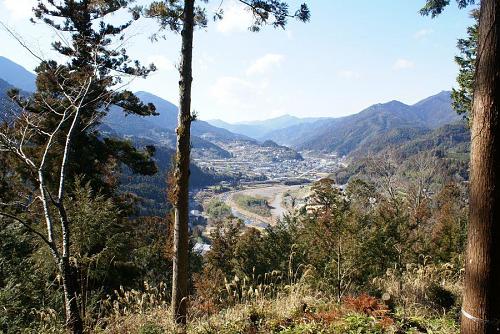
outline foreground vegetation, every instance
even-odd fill
[[[386,157],[371,166],[368,173],[351,179],[343,191],[329,178],[313,184],[305,205],[296,208],[276,225],[263,231],[245,227],[241,221],[231,216],[229,209],[217,201],[210,202],[211,248],[205,255],[190,252],[190,308],[188,333],[300,333],[305,332],[344,333],[415,332],[456,333],[463,272],[463,251],[467,218],[466,189],[462,180],[439,163],[439,158],[422,153],[418,158],[403,165]],[[172,266],[171,262],[172,238],[171,217],[126,219],[118,205],[78,182],[73,187],[73,205],[67,204],[74,223],[72,238],[73,261],[81,291],[78,299],[86,332],[127,333],[172,333],[169,313]],[[4,333],[47,333],[63,331],[64,316],[57,269],[47,261],[47,249],[19,225],[11,224],[0,231],[3,242],[0,252],[3,273],[0,315]]]
[[[193,301],[189,324],[186,328],[178,327],[170,318],[171,310],[165,302],[165,286],[161,285],[155,289],[146,285],[143,291],[120,291],[103,303],[107,315],[103,317],[89,331],[97,333],[116,334],[120,333],[141,334],[184,333],[202,334],[215,333],[226,334],[249,333],[326,333],[441,333],[445,334],[458,333],[458,303],[439,310],[428,307],[435,302],[443,302],[442,296],[433,293],[429,284],[434,284],[436,270],[442,275],[447,269],[420,265],[408,271],[402,291],[390,297],[399,301],[412,299],[408,304],[396,306],[389,300],[385,301],[365,294],[346,298],[340,305],[330,294],[312,290],[308,282],[311,278],[307,273],[298,281],[291,284],[278,287],[268,284],[256,286],[246,286],[247,282],[243,280],[229,284],[227,289],[240,294],[228,306],[216,312],[207,312],[203,305]],[[63,328],[58,325],[50,315],[46,315],[39,329],[46,333],[64,333]],[[449,287],[458,288],[457,281],[445,279],[442,283]],[[389,276],[384,280],[385,284],[394,284]]]

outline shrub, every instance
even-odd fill
[[[459,299],[462,287],[462,271],[449,264],[443,264],[439,265],[422,263],[424,264],[409,264],[402,270],[389,269],[385,276],[377,278],[373,281],[374,285],[381,291],[390,294],[398,304],[406,309],[410,307],[425,310],[441,312],[444,310],[449,310],[455,305],[455,301]]]

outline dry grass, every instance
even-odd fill
[[[463,271],[456,268],[451,264],[446,263],[441,265],[427,264],[423,263],[419,264],[409,264],[401,270],[392,269],[387,271],[386,276],[374,279],[374,284],[382,291],[388,293],[396,304],[403,308],[403,312],[426,317],[430,315],[437,316],[456,311],[461,301],[462,283],[462,277]]]
[[[240,303],[212,315],[205,315],[195,311],[190,315],[189,324],[185,329],[178,328],[170,319],[170,309],[165,305],[159,305],[146,312],[138,313],[132,312],[114,316],[108,319],[106,328],[95,332],[112,334],[125,333],[149,334],[172,333],[203,334],[238,334],[277,333],[289,334],[310,333],[420,333],[429,330],[433,333],[458,333],[458,327],[454,321],[442,316],[437,318],[412,316],[402,318],[396,313],[392,313],[387,306],[379,299],[366,295],[346,298],[345,302],[341,305],[337,304],[333,299],[320,292],[315,292],[303,285],[297,284],[288,287],[287,291],[280,292],[274,298],[250,297]]]
[[[154,288],[145,284],[143,291],[119,291],[102,302],[99,320],[87,329],[87,333],[112,334],[160,334],[164,333],[209,334],[247,334],[270,333],[292,334],[307,333],[433,333],[450,334],[459,332],[458,325],[452,311],[435,307],[441,301],[433,290],[437,285],[443,289],[439,292],[452,290],[451,294],[460,293],[460,273],[448,266],[418,265],[406,266],[404,271],[396,273],[389,270],[387,276],[377,280],[381,290],[391,294],[399,304],[395,307],[388,305],[379,299],[366,294],[347,297],[340,306],[333,297],[322,292],[313,290],[307,283],[307,270],[301,278],[279,286],[275,285],[273,275],[266,285],[252,285],[244,279],[236,279],[226,284],[227,296],[233,296],[223,308],[214,313],[208,312],[195,302],[191,303],[188,327],[178,328],[171,319],[171,310],[167,302],[167,292],[164,285]],[[39,333],[63,333],[60,329],[51,326],[55,321],[50,314],[43,314],[47,321]]]

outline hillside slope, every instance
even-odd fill
[[[155,116],[144,117],[135,115],[126,115],[119,107],[112,107],[110,111],[103,121],[103,123],[109,126],[119,133],[143,137],[149,137],[155,139],[164,132],[174,131],[177,126],[177,120],[178,110],[177,106],[168,101],[147,92],[137,92],[136,94],[144,103],[152,103],[156,106],[156,110],[159,115]],[[194,136],[210,138],[215,138],[221,140],[252,140],[243,135],[233,133],[225,129],[216,127],[204,121],[198,120],[192,123],[191,132]]]
[[[461,120],[432,130],[420,128],[413,128],[397,129],[375,138],[370,145],[365,145],[352,152],[349,157],[347,166],[336,171],[334,175],[337,183],[346,184],[352,176],[369,176],[367,167],[375,161],[386,157],[390,157],[402,163],[426,154],[439,160],[448,177],[468,180],[470,148],[470,130],[465,121]]]
[[[0,121],[7,121],[11,117],[11,113],[16,110],[18,110],[18,108],[11,100],[7,95],[8,91],[14,88],[11,84],[1,79],[0,80]]]
[[[310,150],[332,152],[336,152],[340,155],[346,155],[367,145],[371,145],[393,131],[409,134],[413,131],[419,133],[426,129],[431,130],[452,122],[460,118],[451,108],[450,92],[445,91],[425,99],[413,105],[407,105],[398,101],[391,101],[386,103],[373,105],[356,114],[340,118],[321,120],[315,122],[301,124],[271,132],[265,138],[273,140],[280,144],[290,145],[299,150]]]
[[[12,61],[4,57],[0,56],[0,77],[14,87],[28,92],[33,92],[36,88],[35,84],[36,76],[31,72],[27,70],[23,67]]]

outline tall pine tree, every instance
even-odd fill
[[[174,320],[182,325],[186,323],[188,295],[188,259],[189,191],[190,127],[194,117],[191,112],[192,55],[194,26],[207,26],[206,9],[195,5],[195,0],[166,0],[152,2],[145,10],[147,16],[157,18],[161,29],[168,29],[175,32],[181,31],[182,40],[181,51],[179,91],[179,114],[177,132],[177,149],[174,167],[171,193],[173,193],[175,217],[174,230],[173,281],[172,294],[172,307]],[[310,13],[308,7],[303,3],[295,13],[290,14],[288,5],[285,1],[267,0],[239,0],[253,15],[254,21],[249,29],[257,33],[263,25],[271,25],[276,28],[285,28],[288,19],[293,18],[306,22],[310,19]],[[219,10],[214,16],[217,19],[223,19],[223,11]],[[200,0],[200,2],[209,2],[206,0]]]
[[[79,282],[76,276],[76,269],[71,252],[71,238],[72,218],[67,209],[72,193],[71,185],[78,175],[84,175],[84,182],[89,182],[93,188],[114,197],[115,185],[112,175],[121,162],[127,165],[135,172],[152,175],[157,169],[151,158],[151,151],[139,152],[128,142],[103,137],[99,131],[99,125],[111,105],[119,106],[127,113],[145,116],[155,114],[155,106],[143,104],[132,92],[121,89],[128,77],[146,77],[154,67],[147,68],[129,59],[124,48],[116,48],[123,42],[125,30],[132,24],[133,18],[118,26],[106,23],[108,15],[127,8],[128,1],[106,0],[102,1],[80,0],[47,1],[40,0],[34,10],[35,17],[33,21],[42,22],[52,27],[63,37],[52,44],[53,48],[68,60],[63,63],[42,59],[36,70],[37,75],[36,92],[31,96],[25,96],[14,90],[9,94],[22,110],[13,113],[10,124],[4,124],[0,131],[0,143],[2,151],[10,152],[20,162],[16,169],[30,190],[18,198],[0,208],[0,215],[11,221],[20,224],[41,239],[50,250],[62,281],[67,327],[72,333],[83,333],[79,290]],[[45,228],[41,228],[37,221],[45,221]]]

